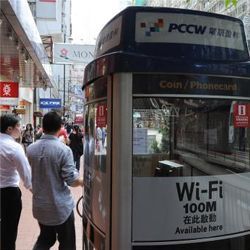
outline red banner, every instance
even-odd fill
[[[74,123],[79,124],[83,124],[84,120],[83,115],[76,115],[75,118]]]
[[[235,104],[234,107],[234,127],[237,128],[245,128],[250,127],[250,104]]]
[[[0,97],[3,98],[18,98],[19,94],[19,87],[18,82],[0,82]]]
[[[10,105],[0,105],[0,110],[9,110],[10,109]]]

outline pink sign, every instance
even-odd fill
[[[101,127],[99,128],[106,127],[107,123],[107,106],[106,104],[102,104],[97,106],[96,121],[96,127]]]

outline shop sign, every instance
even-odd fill
[[[77,63],[82,64],[86,64],[93,60],[94,58],[94,50],[95,46],[93,45],[81,45],[75,44],[59,43],[55,43],[54,46],[53,51],[54,59],[53,57],[53,62],[57,64],[73,64]]]
[[[40,111],[34,111],[34,116],[37,117],[43,117],[43,113]]]
[[[22,108],[17,107],[17,108],[12,111],[16,114],[25,114],[26,112],[26,110]]]
[[[1,80],[0,85],[0,105],[11,105],[13,106],[18,105],[19,90],[19,86],[18,82],[2,82]]]
[[[101,127],[99,128],[106,127],[107,123],[107,106],[104,104],[102,104],[97,106],[96,121],[96,127]]]
[[[2,111],[6,111],[10,110],[10,105],[0,105],[0,110]]]
[[[246,128],[250,127],[250,104],[234,104],[234,127],[237,128]]]
[[[15,108],[13,111],[14,113],[19,114],[25,114],[26,112],[26,108],[25,103],[27,103],[23,100],[21,101],[19,101],[19,105],[16,107]]]
[[[40,108],[61,108],[61,99],[49,98],[40,98],[39,105]]]

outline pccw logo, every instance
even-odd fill
[[[162,18],[158,18],[156,22],[151,22],[147,23],[145,22],[141,22],[140,25],[141,28],[145,29],[145,36],[151,36],[151,34],[156,32],[160,32],[163,27],[164,29],[164,20]]]
[[[206,26],[191,24],[182,24],[170,23],[169,25],[168,32],[177,32],[181,33],[198,34],[204,34],[207,28]]]
[[[181,24],[173,23],[169,23],[167,30],[170,33],[179,33],[198,34],[203,35],[205,32],[207,28],[207,26],[198,25],[194,24],[187,24],[183,23]],[[140,23],[140,27],[143,29],[145,29],[145,36],[152,36],[153,33],[157,33],[164,29],[165,24],[163,18],[159,18],[154,22],[142,22]]]

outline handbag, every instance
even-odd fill
[[[26,139],[25,136],[23,136],[21,141],[22,143],[26,143]]]

